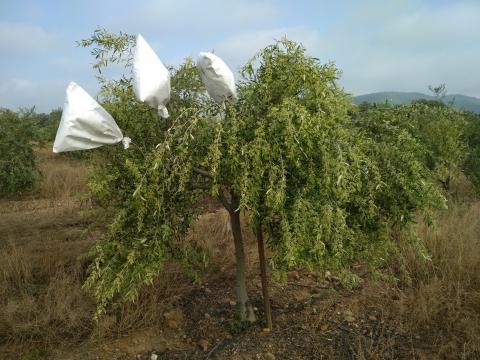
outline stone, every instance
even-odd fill
[[[349,323],[351,323],[355,321],[355,318],[352,316],[345,316],[345,320]]]
[[[267,352],[266,354],[265,352],[265,359],[270,360],[275,360],[276,358],[271,352]]]
[[[183,314],[181,310],[179,309],[173,309],[164,313],[164,316],[166,320],[167,324],[168,327],[172,329],[176,329],[180,328],[183,322]]]
[[[202,339],[198,341],[198,344],[202,350],[202,351],[206,352],[207,351],[209,346],[209,342],[205,339]]]
[[[351,323],[355,321],[355,318],[352,316],[347,316],[349,315],[345,316],[345,321],[349,323]]]
[[[318,288],[325,289],[329,288],[331,287],[330,283],[326,281],[321,281],[323,282],[319,282],[316,287]]]
[[[335,276],[331,276],[330,279],[333,283],[338,284],[342,283],[341,282],[340,278],[339,278]]]
[[[154,353],[152,353],[150,357],[150,360],[157,360],[158,359],[158,355],[157,355]]]
[[[312,302],[316,302],[322,300],[323,300],[329,297],[330,293],[328,290],[324,289],[318,289],[319,291],[311,295],[311,298]]]
[[[297,280],[296,281],[300,280],[300,276],[298,272],[299,271],[291,271],[287,273],[288,278],[289,278],[293,280]]]
[[[351,323],[355,321],[355,317],[354,317],[352,312],[350,310],[346,310],[345,312],[344,310],[344,319],[349,323]]]
[[[326,271],[324,274],[324,278],[327,280],[330,280],[332,275],[330,271]]]

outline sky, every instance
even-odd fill
[[[428,86],[445,83],[449,94],[463,94],[480,98],[480,0],[299,0],[293,1],[275,0],[204,0],[200,1],[188,0],[127,1],[121,0],[0,0],[0,106],[16,110],[21,107],[35,107],[38,112],[48,112],[63,105],[67,85],[72,79],[94,96],[99,89],[92,66],[94,60],[88,49],[76,47],[76,41],[89,37],[97,27],[102,27],[111,32],[141,33],[166,65],[179,65],[185,57],[212,50],[235,72],[261,48],[284,36],[302,43],[309,54],[324,63],[333,61],[343,74],[339,82],[346,92],[356,95],[380,91],[415,91],[428,93]]]

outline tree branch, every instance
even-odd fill
[[[222,189],[218,197],[223,206],[231,213],[236,209],[232,207],[232,203],[228,201],[227,197],[225,195],[225,189]],[[213,179],[213,176],[206,170],[199,168],[192,168],[193,172],[209,179]],[[200,185],[196,188],[200,189],[204,189],[204,187]]]

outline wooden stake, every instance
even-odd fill
[[[263,294],[265,311],[266,325],[266,329],[271,332],[272,329],[272,322],[270,302],[269,294],[268,281],[266,270],[266,265],[264,245],[263,235],[261,223],[257,226],[257,239],[259,256],[261,275],[262,290]]]

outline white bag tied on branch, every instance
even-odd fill
[[[134,90],[138,100],[144,102],[153,107],[158,109],[159,115],[166,119],[169,115],[166,106],[170,98],[170,75],[167,68],[163,64],[149,45],[140,34],[137,35],[133,66],[134,84]]]
[[[80,86],[74,82],[70,82],[67,88],[65,101],[61,119],[57,132],[53,148],[54,153],[69,151],[91,149],[99,147],[106,144],[114,144],[122,141],[125,148],[128,148],[129,138],[124,138],[122,133],[118,126],[110,114]]]
[[[236,94],[235,80],[232,72],[221,58],[210,52],[201,52],[198,57],[197,65],[201,70],[201,76],[207,90],[208,94],[212,97],[214,101],[220,104],[227,98],[237,99]]]

